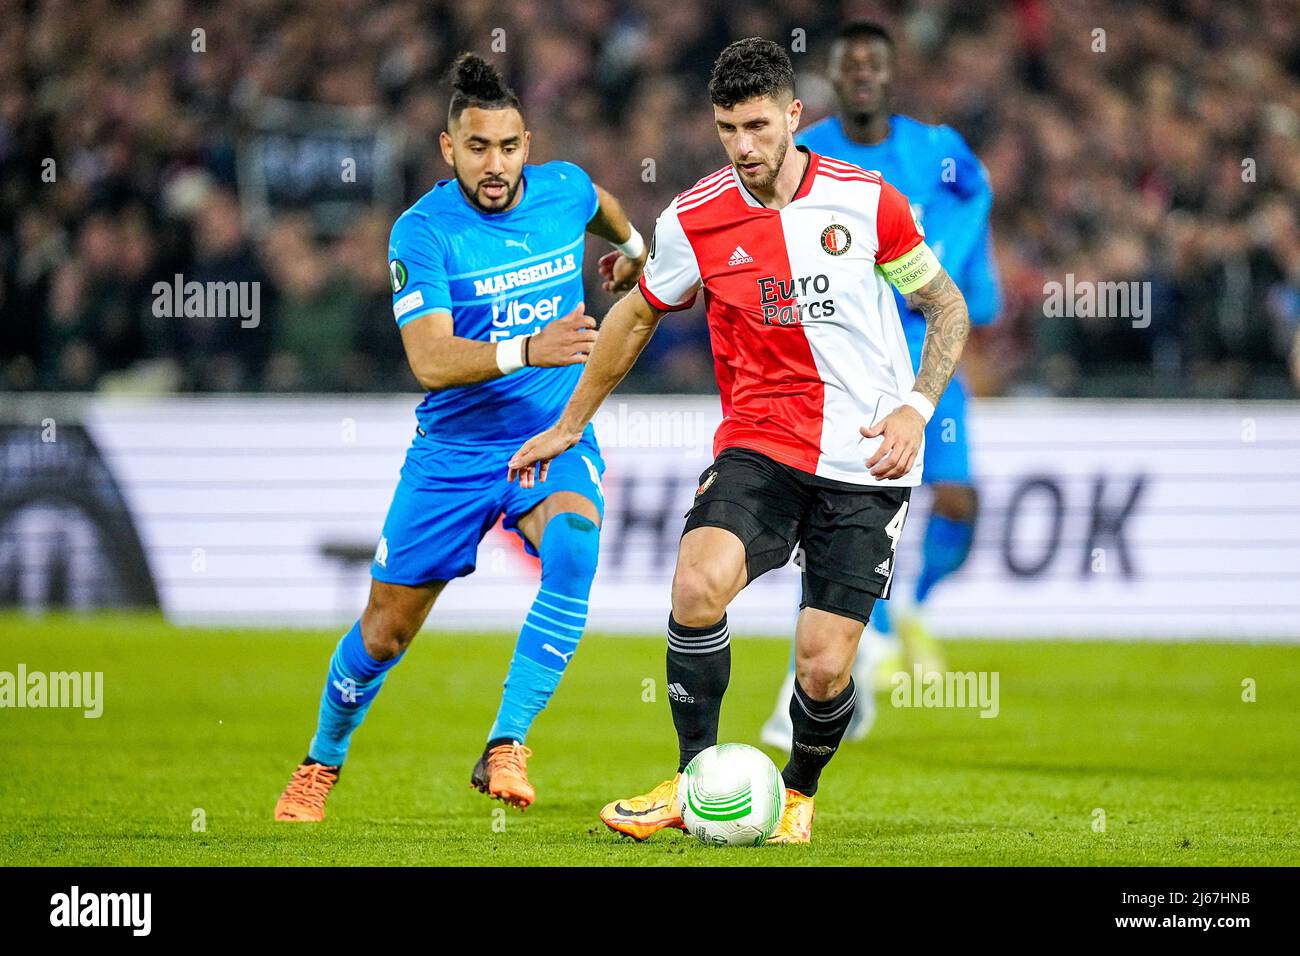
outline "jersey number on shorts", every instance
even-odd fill
[[[891,555],[889,572],[881,596],[885,598],[889,596],[892,579],[896,564],[896,551],[898,542],[901,535],[910,501],[904,501],[897,513],[886,525],[884,530],[891,542]]]

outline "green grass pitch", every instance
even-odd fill
[[[423,633],[390,679],[353,744],[349,763],[322,825],[276,824],[272,805],[309,739],[334,633],[177,628],[151,616],[0,617],[0,671],[103,671],[105,710],[98,720],[68,710],[0,709],[0,859],[8,864],[131,865],[875,865],[1297,865],[1300,859],[1300,646],[1086,642],[951,642],[950,668],[1000,672],[1001,713],[985,720],[974,710],[894,709],[883,695],[876,727],[865,742],[845,745],[823,776],[812,846],[713,850],[675,831],[636,845],[605,830],[595,815],[605,801],[643,791],[663,779],[675,766],[675,740],[663,682],[663,638],[587,635],[554,700],[529,735],[539,801],[523,815],[468,789],[468,776],[496,708],[513,635]],[[733,679],[723,712],[721,740],[756,742],[788,655],[785,641],[738,639],[733,644]],[[1244,678],[1256,680],[1257,701],[1242,701]]]

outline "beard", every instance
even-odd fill
[[[759,173],[763,177],[755,182],[746,184],[751,188],[765,191],[771,189],[784,164],[788,149],[788,138],[783,138],[778,145],[774,160],[771,164],[765,164],[765,173]]]
[[[489,213],[503,211],[512,205],[522,182],[522,176],[518,177],[513,184],[503,178],[491,177],[481,180],[477,185],[472,186],[464,180],[458,170],[453,170],[459,186],[463,194],[469,202],[482,212]],[[479,189],[484,185],[489,183],[499,183],[506,186],[506,192],[500,200],[492,201],[486,201],[480,196]]]

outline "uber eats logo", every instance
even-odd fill
[[[835,303],[832,297],[810,302],[802,301],[811,295],[825,295],[829,290],[829,277],[824,274],[787,279],[779,279],[773,276],[764,277],[757,280],[760,290],[760,301],[764,325],[791,326],[801,324],[804,318],[813,319],[827,318],[835,314]]]

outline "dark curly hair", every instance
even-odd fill
[[[505,83],[499,71],[479,55],[464,51],[456,57],[449,71],[453,91],[449,106],[449,122],[459,116],[462,111],[469,108],[493,109],[520,108],[518,97]]]
[[[861,20],[855,20],[847,23],[838,31],[835,38],[835,42],[868,40],[879,41],[883,43],[892,50],[895,48],[895,42],[889,31],[882,25],[873,21]]]
[[[722,51],[715,62],[709,83],[709,95],[713,104],[729,109],[741,102],[761,96],[769,96],[775,99],[794,95],[794,73],[791,61],[784,49],[775,42],[757,37],[752,37],[733,42]]]

